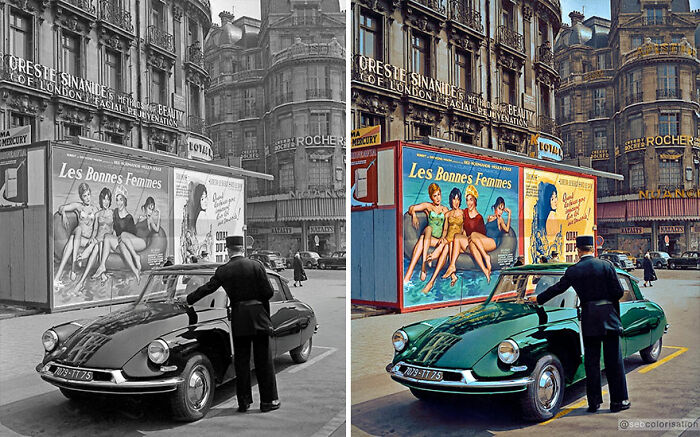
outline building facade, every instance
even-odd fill
[[[629,250],[634,256],[651,249],[676,253],[700,247],[700,143],[698,116],[700,109],[697,81],[700,70],[695,38],[698,18],[689,8],[689,1],[662,1],[646,4],[614,0],[610,3],[613,21],[597,17],[587,18],[577,12],[570,13],[571,25],[563,28],[555,44],[555,62],[561,77],[560,87],[556,90],[557,118],[566,157],[602,170],[624,175],[624,181],[598,179],[598,233],[604,237],[604,247]]]
[[[431,0],[408,0],[404,2],[381,0],[352,0],[353,61],[352,80],[352,128],[381,126],[381,141],[417,139],[428,135],[493,149],[532,154],[537,146],[537,134],[559,144],[554,125],[554,89],[560,78],[553,64],[552,44],[561,27],[561,10],[558,0],[541,0],[514,2],[506,0],[453,0],[446,2]]]
[[[262,0],[261,5],[262,21],[246,17],[236,19],[231,12],[220,13],[221,26],[215,25],[205,43],[205,62],[212,78],[206,94],[206,105],[209,135],[213,138],[215,153],[219,159],[240,161],[243,168],[274,175],[274,182],[248,181],[247,233],[254,238],[253,248],[276,250],[286,256],[298,250],[309,250],[324,253],[345,249],[345,92],[345,15],[336,0],[321,0],[291,3],[278,0]]]
[[[0,73],[0,131],[30,125],[32,140],[67,140],[80,136],[138,148],[190,156],[193,149],[210,156],[211,141],[203,131],[204,90],[210,79],[204,67],[201,44],[211,25],[211,13],[208,0],[52,0],[1,0],[0,5],[0,31],[3,36],[0,47],[3,57]]]

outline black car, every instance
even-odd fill
[[[272,270],[281,271],[286,268],[286,262],[280,257],[274,254],[266,253],[261,253],[257,252],[250,255],[249,256],[250,259],[254,259],[259,261],[267,268]]]
[[[346,268],[346,251],[336,251],[329,257],[322,257],[318,259],[318,269],[327,269]]]
[[[700,251],[686,251],[679,257],[673,257],[668,260],[668,269],[674,269],[695,268],[700,269]]]
[[[36,370],[44,380],[58,387],[67,398],[74,398],[94,394],[136,395],[158,393],[168,393],[174,418],[190,421],[202,418],[212,405],[215,387],[234,379],[235,373],[232,358],[232,344],[228,315],[228,297],[222,288],[190,307],[176,301],[208,281],[218,264],[197,264],[165,267],[152,272],[136,302],[121,310],[90,320],[78,320],[53,327],[43,334],[42,339],[46,353]],[[275,294],[270,302],[274,330],[271,345],[274,357],[289,352],[294,362],[301,363],[308,359],[312,346],[312,337],[318,327],[313,309],[293,297],[285,279],[272,272],[267,273]]]

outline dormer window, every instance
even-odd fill
[[[646,23],[644,24],[651,25],[659,25],[663,24],[663,8],[656,6],[654,7],[650,7],[645,10]]]

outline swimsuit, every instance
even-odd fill
[[[486,236],[494,240],[496,244],[496,246],[500,245],[501,239],[503,234],[500,229],[498,223],[498,219],[497,219],[490,222],[486,223],[485,227],[486,229]]]
[[[428,226],[431,226],[432,230],[431,234],[435,238],[440,238],[442,235],[442,230],[444,222],[445,217],[444,213],[437,213],[431,210],[428,214]]]
[[[124,232],[128,232],[134,235],[136,234],[136,229],[135,224],[133,218],[131,214],[127,214],[124,218],[121,218],[118,213],[118,209],[114,209],[113,220],[113,224],[114,230],[117,236],[119,236]]]
[[[474,232],[478,232],[486,236],[486,230],[483,219],[482,215],[478,213],[474,218],[469,217],[467,208],[464,211],[464,218],[463,227],[467,235],[470,236]]]
[[[463,217],[461,213],[457,216],[452,216],[448,217],[448,225],[447,234],[446,238],[448,242],[453,242],[455,235],[462,233]]]
[[[105,235],[112,232],[113,228],[114,216],[108,213],[101,212],[97,214],[98,226],[98,232],[96,237],[97,241],[102,241]]]

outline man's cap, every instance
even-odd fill
[[[585,236],[580,236],[576,237],[576,246],[577,248],[587,246],[594,246],[594,238],[593,236],[583,235]]]
[[[227,237],[226,238],[226,247],[241,246],[245,245],[244,244],[244,240],[243,236],[229,236]]]

